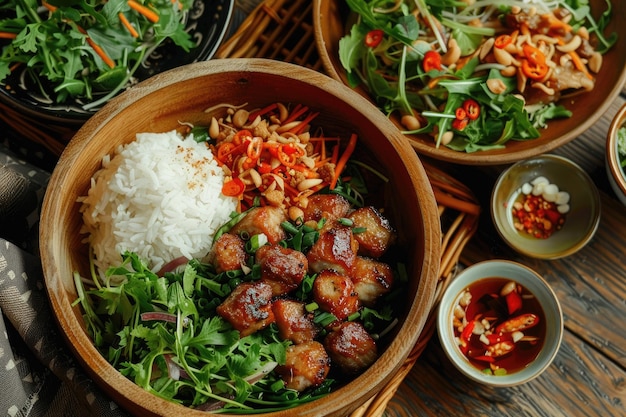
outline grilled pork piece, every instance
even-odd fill
[[[302,281],[306,274],[308,269],[308,261],[306,257],[302,252],[287,248],[275,244],[262,246],[255,253],[256,261],[261,266],[261,280],[271,286],[274,296],[285,294],[297,288]]]
[[[287,388],[293,389],[299,391],[303,391],[308,388],[318,386],[326,379],[330,368],[330,360],[326,351],[321,343],[316,341],[311,341],[301,344],[289,346],[286,353],[286,363],[276,368],[277,372],[285,382]]]
[[[273,310],[280,337],[286,340],[290,340],[295,344],[302,344],[314,340],[318,334],[320,329],[315,325],[312,319],[312,314],[306,311],[304,303],[293,300],[279,299],[274,302],[273,306]]]
[[[362,304],[366,306],[373,306],[379,297],[390,291],[393,283],[393,271],[389,265],[366,257],[357,256],[354,266],[350,275],[359,299]]]
[[[241,266],[245,264],[248,256],[245,250],[245,242],[238,236],[233,234],[225,233],[218,238],[213,245],[206,259],[209,263],[213,264],[217,273],[228,271],[241,269]]]
[[[272,287],[263,282],[257,281],[255,282],[246,282],[239,284],[223,302],[216,309],[217,313],[231,324],[234,328],[240,332],[240,336],[244,337],[264,328],[270,324],[275,320],[272,308]]]
[[[307,205],[304,209],[304,221],[314,221],[316,222],[324,218],[328,221],[333,221],[339,218],[346,216],[350,209],[350,204],[345,197],[335,194],[316,194],[309,197]]]
[[[356,233],[355,237],[359,244],[359,254],[365,256],[374,258],[378,258],[382,256],[388,248],[395,240],[395,232],[392,228],[388,220],[374,207],[369,206],[355,210],[346,217],[353,221],[353,227],[358,228],[365,228],[365,232]]]
[[[249,236],[263,233],[268,237],[268,242],[273,244],[277,243],[286,237],[286,233],[280,224],[287,220],[286,214],[282,208],[270,206],[252,208],[249,213],[238,223],[229,232],[238,235],[243,233]]]
[[[320,231],[320,236],[316,243],[312,246],[307,255],[310,270],[314,272],[319,272],[326,269],[333,269],[343,274],[348,274],[352,268],[355,261],[358,250],[358,242],[355,238],[350,227],[341,224],[337,222],[332,222],[326,224]]]
[[[332,313],[337,319],[342,320],[346,318],[353,313],[357,312],[360,306],[358,297],[352,280],[347,276],[339,273],[333,270],[324,270],[319,273],[314,282],[313,287],[313,299],[319,305],[322,310]]]
[[[377,347],[374,340],[360,323],[356,322],[344,322],[328,334],[325,338],[323,343],[325,348],[331,359],[331,363],[333,367],[338,367],[345,375],[354,375],[361,372],[374,363],[378,356]]]

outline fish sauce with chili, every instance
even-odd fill
[[[478,281],[467,287],[465,291],[471,293],[471,299],[466,298],[466,303],[460,302],[459,306],[464,309],[465,319],[461,320],[455,315],[455,335],[458,339],[459,347],[470,363],[478,369],[496,375],[510,374],[522,370],[537,357],[544,343],[546,334],[546,325],[545,314],[537,298],[520,284],[514,283],[516,296],[501,296],[504,286],[514,284],[510,278],[490,277]]]

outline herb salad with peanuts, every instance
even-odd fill
[[[339,42],[339,56],[351,86],[363,86],[384,114],[396,116],[405,134],[430,134],[437,147],[444,146],[456,151],[467,152],[505,148],[509,140],[530,140],[538,138],[551,119],[572,117],[572,113],[562,103],[562,98],[593,91],[597,75],[602,72],[603,56],[617,41],[616,33],[604,34],[611,17],[611,2],[606,0],[606,9],[596,19],[592,15],[587,1],[559,0],[509,0],[503,1],[481,0],[436,1],[422,0],[372,1],[346,0],[353,14],[349,31]]]
[[[185,140],[191,138],[212,154],[195,160],[194,165],[214,160],[222,171],[221,196],[236,200],[238,206],[212,236],[205,256],[198,258],[178,257],[153,271],[137,252],[123,252],[121,265],[112,265],[105,271],[92,271],[92,277],[74,276],[88,331],[102,355],[126,377],[158,396],[199,410],[239,414],[287,409],[320,398],[366,371],[379,357],[405,306],[400,301],[408,280],[401,253],[396,248],[397,233],[376,195],[387,180],[358,148],[356,134],[345,137],[325,136],[322,125],[313,130],[319,112],[301,104],[271,103],[259,109],[223,104],[205,110],[213,116],[207,127],[182,124],[177,131]],[[176,152],[188,156],[181,143]]]

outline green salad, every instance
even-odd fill
[[[98,107],[128,85],[139,66],[150,53],[166,39],[170,39],[178,46],[188,51],[195,46],[183,23],[185,15],[192,5],[191,0],[49,0],[41,2],[37,0],[8,0],[0,4],[0,84],[13,73],[24,70],[31,83],[39,86],[44,97],[54,94],[51,100],[60,103],[75,99],[87,102],[85,109]],[[107,93],[104,97],[93,100],[95,92]]]
[[[464,152],[503,148],[508,140],[531,140],[540,136],[540,131],[551,119],[571,117],[572,113],[558,102],[571,93],[593,90],[595,79],[602,66],[602,55],[616,43],[616,33],[605,36],[604,32],[611,16],[611,3],[607,0],[605,9],[597,20],[593,18],[588,0],[476,0],[346,0],[354,19],[347,35],[341,39],[339,46],[340,59],[352,87],[363,86],[384,113],[397,115],[406,134],[430,134],[437,145]]]

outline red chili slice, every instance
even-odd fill
[[[495,38],[494,46],[497,48],[502,49],[504,48],[513,42],[513,38],[512,36],[507,34],[503,34]]]
[[[457,130],[460,131],[464,130],[465,128],[468,124],[468,119],[466,118],[462,119],[454,119],[452,122],[452,127]]]
[[[548,66],[544,63],[533,63],[527,59],[523,59],[521,63],[522,72],[529,78],[535,80],[540,80],[545,77],[548,71]]]
[[[223,184],[222,190],[222,194],[226,196],[234,197],[242,195],[245,189],[245,185],[240,178],[233,178]]]
[[[438,52],[433,50],[428,50],[424,55],[422,64],[424,72],[428,72],[432,70],[441,70],[442,68],[441,60],[441,56]]]
[[[385,33],[382,30],[378,29],[374,29],[367,33],[365,37],[365,45],[371,48],[374,48],[378,46],[381,42]]]
[[[466,110],[462,107],[460,107],[456,109],[455,114],[456,119],[457,119],[461,120],[466,118],[467,116]]]
[[[479,104],[476,100],[469,98],[463,102],[463,109],[464,109],[467,116],[470,120],[475,120],[479,117],[480,113],[480,106]]]

